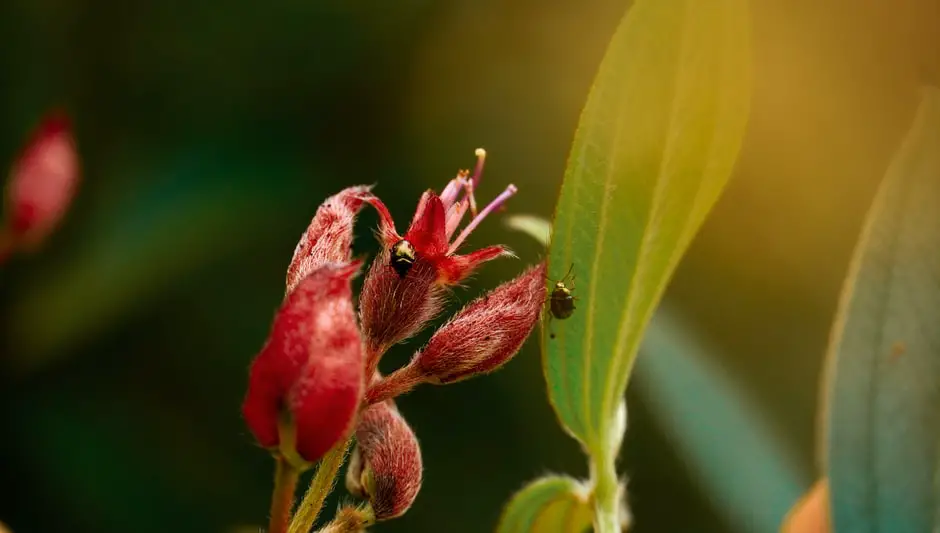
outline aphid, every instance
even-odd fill
[[[412,267],[416,259],[416,253],[411,243],[403,239],[394,244],[391,248],[391,265],[398,274],[400,278],[404,278]]]

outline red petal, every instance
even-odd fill
[[[529,269],[515,279],[505,283],[484,296],[473,301],[434,334],[426,347],[409,363],[418,367],[421,374],[434,378],[441,383],[450,383],[493,371],[502,366],[517,353],[537,322],[545,302],[545,264],[543,263]]]
[[[267,344],[252,364],[249,375],[248,391],[242,406],[242,413],[247,425],[260,445],[266,448],[274,448],[279,444],[278,415],[283,406],[283,400],[289,387],[289,383],[285,386],[282,377],[286,372],[278,357],[270,351]]]
[[[443,284],[448,285],[457,284],[471,274],[478,267],[483,263],[494,259],[503,255],[512,255],[505,247],[499,246],[490,246],[475,251],[465,255],[451,255],[440,258],[437,262],[438,276],[438,281]]]
[[[352,302],[351,279],[360,267],[357,262],[352,264],[323,266],[303,278],[288,295],[275,317],[270,337],[251,367],[248,390],[243,406],[243,414],[249,428],[262,446],[271,447],[279,445],[278,424],[282,411],[286,410],[292,417],[297,436],[296,451],[307,461],[315,461],[350,432],[364,385],[364,368],[363,353]]]
[[[299,455],[309,462],[316,461],[334,446],[351,434],[357,411],[364,391],[362,370],[363,366],[361,344],[357,331],[355,336],[349,335],[345,346],[336,345],[330,348],[334,357],[308,367],[308,374],[294,387],[291,403],[291,409],[296,426],[296,449]],[[343,352],[359,354],[353,366],[346,358],[338,355]]]
[[[371,195],[367,200],[379,214],[380,223],[379,232],[379,237],[386,247],[390,247],[403,238],[397,234],[394,221],[390,213],[384,203],[377,197]]]
[[[369,201],[375,198],[369,191],[371,187],[357,186],[348,188],[326,199],[318,209],[310,224],[297,245],[291,262],[287,271],[287,292],[291,291],[307,274],[328,263],[346,263],[350,261],[354,221],[364,202]]]
[[[9,187],[10,217],[11,230],[17,238],[24,238],[32,242],[37,242],[45,238],[62,217],[70,204],[80,177],[78,156],[69,121],[64,115],[53,113],[45,118],[34,133],[12,170]]]
[[[404,238],[410,242],[418,253],[424,255],[427,259],[432,259],[447,253],[448,245],[446,234],[446,219],[444,207],[439,197],[432,191],[428,190],[422,196],[410,227]]]

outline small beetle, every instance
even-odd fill
[[[571,275],[573,267],[573,263],[564,278],[556,282],[552,291],[549,297],[550,310],[553,318],[560,320],[568,319],[574,312],[576,308],[575,303],[576,298],[573,294],[574,287],[566,285],[565,281],[571,276],[571,282],[575,278]],[[555,339],[555,334],[550,331],[550,338]]]
[[[569,318],[575,310],[574,301],[574,297],[571,289],[567,287],[563,281],[557,281],[550,297],[550,309],[554,318],[561,320]]]
[[[550,296],[550,309],[553,316],[557,319],[561,320],[569,318],[575,310],[574,302],[575,298],[573,295],[573,286],[569,288],[565,282],[571,275],[573,267],[573,263],[564,278],[556,282]],[[570,281],[573,281],[573,276]]]
[[[416,253],[413,246],[409,241],[402,239],[394,244],[391,248],[391,265],[398,274],[400,278],[404,278],[410,270],[416,260]]]

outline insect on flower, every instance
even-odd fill
[[[416,259],[416,253],[412,243],[402,238],[391,247],[391,265],[398,274],[400,278],[404,278],[413,266]]]
[[[473,172],[462,170],[445,186],[439,195],[429,188],[422,195],[409,228],[404,234],[399,234],[387,207],[374,195],[366,199],[378,212],[380,222],[377,234],[383,250],[372,264],[362,286],[359,305],[362,328],[370,355],[366,375],[370,375],[382,354],[391,346],[413,336],[442,311],[445,289],[460,284],[482,264],[499,257],[513,255],[504,246],[494,245],[460,254],[460,248],[469,234],[491,213],[502,207],[518,190],[510,183],[503,192],[478,212],[474,192],[481,180],[486,152],[478,148],[476,166]],[[471,219],[458,234],[458,229],[469,212]]]
[[[426,263],[434,270],[434,283],[444,286],[456,285],[466,278],[481,264],[501,256],[512,256],[504,246],[489,246],[464,254],[459,254],[458,250],[468,237],[489,214],[499,209],[517,192],[517,188],[511,184],[483,209],[478,211],[474,194],[481,180],[486,153],[483,149],[477,149],[477,163],[473,172],[463,170],[445,186],[439,195],[428,189],[422,196],[409,229],[404,235],[399,235],[387,207],[374,196],[367,199],[378,211],[380,220],[379,238],[384,244],[390,255],[376,265],[386,270],[390,265],[401,278],[422,263]],[[457,234],[457,230],[468,212],[471,216],[470,222]]]

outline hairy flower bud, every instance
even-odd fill
[[[351,280],[358,270],[359,262],[343,265],[328,264],[320,267],[301,280],[289,294],[276,314],[269,339],[251,366],[247,394],[243,404],[243,414],[250,429],[260,444],[267,448],[280,447],[281,453],[293,462],[301,461],[314,462],[351,432],[364,387],[364,367],[363,352],[352,303]]]
[[[517,353],[539,319],[545,300],[545,263],[527,269],[523,274],[470,303],[435,333],[425,348],[415,356],[409,366],[414,367],[416,373],[425,376],[428,381],[442,383],[455,382],[498,369]]]
[[[356,217],[364,202],[374,198],[368,186],[357,186],[348,188],[328,198],[321,204],[307,229],[296,246],[292,260],[287,272],[287,292],[289,292],[312,271],[327,263],[348,263],[351,259],[351,246],[353,238],[353,228]]]
[[[68,118],[59,114],[50,114],[41,122],[12,168],[7,193],[7,231],[15,242],[35,246],[50,233],[65,214],[74,195],[80,176],[78,154]]]
[[[361,498],[369,499],[377,521],[388,520],[402,515],[411,507],[421,487],[423,466],[419,444],[413,432],[396,408],[388,401],[370,406],[363,414],[356,430],[357,443],[347,471],[346,485],[349,492]]]
[[[391,265],[390,251],[386,248],[374,259],[364,282],[360,296],[360,313],[363,333],[370,354],[376,354],[370,364],[374,369],[379,357],[391,346],[413,336],[441,312],[443,304],[442,288],[435,283],[437,272],[431,263],[419,258],[411,267],[406,276],[401,277]]]

